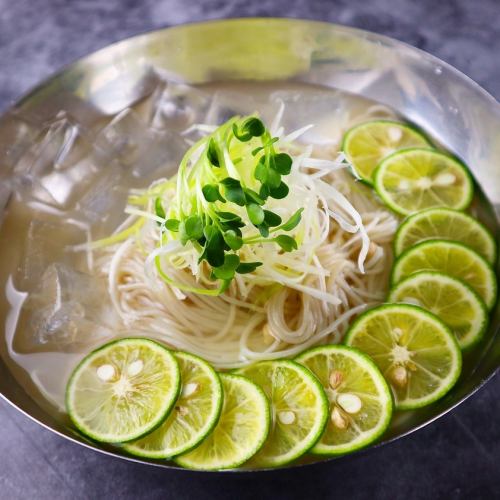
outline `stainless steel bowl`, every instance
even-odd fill
[[[373,99],[389,106],[422,127],[471,166],[476,179],[497,210],[500,205],[500,178],[497,173],[500,162],[500,105],[496,100],[466,76],[431,55],[384,36],[331,24],[289,19],[242,19],[211,22],[175,27],[144,34],[119,42],[75,62],[31,91],[0,119],[0,215],[9,197],[8,191],[2,188],[1,179],[9,174],[16,152],[13,142],[19,114],[44,119],[69,106],[79,119],[86,120],[79,113],[78,102],[90,103],[102,115],[110,115],[140,100],[148,91],[148,77],[151,65],[186,83],[203,83],[221,80],[289,80],[316,84],[348,91]],[[489,334],[478,350],[474,362],[467,367],[459,382],[445,398],[430,407],[410,414],[409,418],[398,420],[379,446],[416,430],[454,408],[477,390],[496,373],[500,364],[500,344],[497,340],[500,321],[499,307],[494,312]],[[93,449],[131,460],[175,469],[170,463],[129,458],[114,449],[103,449],[57,421],[30,398],[9,370],[4,360],[0,358],[0,392],[3,398],[38,423],[68,439]]]

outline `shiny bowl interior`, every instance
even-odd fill
[[[152,67],[179,81],[196,84],[225,80],[279,81],[284,80],[311,83],[352,92],[387,105],[426,130],[443,145],[470,165],[476,180],[496,210],[489,215],[496,222],[500,206],[500,177],[495,175],[500,164],[500,106],[496,100],[460,72],[428,54],[389,38],[364,31],[318,22],[282,19],[244,19],[211,22],[175,27],[144,34],[119,42],[77,61],[34,89],[0,118],[0,217],[11,194],[2,186],[1,179],[9,175],[16,152],[14,145],[20,116],[36,116],[38,120],[52,117],[61,109],[71,109],[77,118],[81,101],[91,104],[104,115],[111,115],[139,101],[150,91],[150,72]],[[472,394],[494,375],[500,365],[500,343],[497,339],[500,322],[500,312],[498,306],[493,314],[490,332],[477,354],[476,360],[449,394],[439,402],[397,421],[380,445],[389,442],[422,427],[450,410]],[[103,449],[62,424],[35,403],[14,378],[4,360],[0,359],[0,394],[9,402],[37,422],[71,440],[96,450],[140,462],[175,468],[169,463],[130,458],[113,449]]]

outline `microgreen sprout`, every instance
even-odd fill
[[[199,252],[198,263],[206,262],[210,266],[209,279],[219,282],[218,293],[224,292],[236,274],[245,274],[255,272],[263,262],[243,262],[241,250],[246,246],[264,243],[275,243],[281,251],[290,252],[298,248],[297,242],[293,236],[277,232],[289,232],[296,228],[301,220],[302,208],[298,210],[284,223],[281,216],[265,206],[269,198],[282,199],[288,195],[289,189],[283,178],[291,173],[293,162],[289,154],[277,150],[277,138],[273,137],[259,118],[252,116],[243,118],[232,118],[190,149],[181,163],[176,181],[178,186],[176,202],[166,211],[160,197],[156,198],[154,206],[155,215],[165,221],[161,224],[162,242],[177,240],[183,245],[192,244]],[[172,285],[172,280],[162,271],[159,275]]]

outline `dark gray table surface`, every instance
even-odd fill
[[[108,458],[68,442],[43,429],[0,400],[0,499],[140,499],[144,498],[183,499],[337,498],[341,499],[444,498],[485,499],[500,498],[500,381],[498,377],[454,412],[415,434],[376,451],[315,468],[249,477],[216,477],[179,474]],[[225,17],[258,16],[289,16],[332,21],[383,33],[424,49],[450,63],[471,77],[499,99],[500,95],[500,2],[496,0],[262,0],[258,1],[186,0],[0,0],[0,110],[6,109],[18,96],[68,62],[115,41],[146,30],[187,22]]]

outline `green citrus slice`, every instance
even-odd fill
[[[112,443],[129,441],[140,437],[150,432],[163,422],[171,410],[177,398],[180,386],[180,373],[177,362],[172,353],[159,343],[143,338],[127,338],[108,343],[86,356],[75,369],[68,383],[66,397],[67,410],[72,421],[79,430],[95,440]]]
[[[435,316],[416,306],[403,304],[391,304],[377,307],[366,312],[355,321],[348,332],[345,341],[347,345],[358,348],[372,358],[392,388],[397,408],[402,410],[418,408],[434,402],[446,394],[456,382],[460,374],[462,361],[460,348],[449,328]]]
[[[469,286],[457,279],[441,273],[433,272],[421,272],[412,275],[400,282],[391,290],[388,298],[388,302],[399,302],[417,305],[433,313],[451,329],[458,341],[461,348],[466,349],[479,341],[484,333],[488,323],[488,311],[483,301]]]
[[[329,345],[310,349],[297,357],[296,361],[310,369],[321,382],[329,400],[329,419],[325,430],[320,439],[311,450],[312,453],[323,455],[337,455],[355,451],[370,444],[383,434],[390,422],[393,404],[390,389],[377,367],[368,357],[357,350],[345,346]]]
[[[268,401],[263,392],[257,385],[242,377],[232,374],[220,373],[220,378],[223,386],[224,398],[221,415],[214,429],[196,448],[175,458],[176,463],[186,468],[202,470],[216,470],[234,468],[238,467],[249,460],[263,445],[269,432],[270,424],[270,410]]]
[[[218,375],[208,363],[196,356],[182,352],[175,352],[175,357],[179,365],[182,383],[181,391],[173,410],[165,421],[155,430],[141,439],[125,445],[125,450],[132,454],[150,458],[170,458],[194,448],[212,431],[218,420],[222,405],[222,387]]]
[[[401,224],[395,236],[394,243],[395,254],[399,255],[405,250],[420,242],[431,239],[439,239],[452,240],[463,243],[477,252],[492,264],[495,262],[497,250],[495,240],[491,233],[480,223],[464,212],[446,208],[432,208],[411,215]]]
[[[394,121],[377,120],[363,123],[355,126],[346,132],[343,141],[342,150],[360,178],[371,184],[373,180],[373,172],[381,160],[398,150],[415,147],[424,147],[429,146],[428,140],[414,128],[402,123]]]
[[[393,285],[414,273],[422,271],[437,271],[459,279],[471,287],[483,300],[490,310],[495,303],[497,291],[496,277],[490,265],[478,254],[463,244],[444,240],[430,240],[418,244],[402,253],[395,263],[392,272],[391,281]]]
[[[456,159],[443,153],[426,149],[413,148],[400,151],[393,154],[382,161],[374,174],[374,185],[377,192],[385,204],[394,211],[403,216],[429,208],[441,206],[460,210],[467,208],[473,197],[473,184],[469,173],[466,167]]]
[[[325,427],[328,416],[328,401],[321,385],[317,379],[308,369],[297,363],[287,360],[277,360],[275,361],[262,361],[239,370],[238,372],[247,377],[261,387],[270,400],[272,416],[272,427],[268,438],[263,448],[251,459],[250,464],[254,467],[272,467],[285,464],[301,456],[313,446],[320,437]]]

